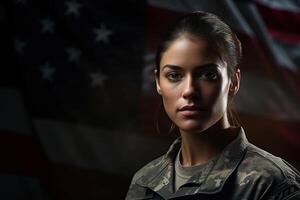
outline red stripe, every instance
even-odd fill
[[[179,12],[173,11],[170,10],[149,5],[148,8],[148,17],[147,22],[148,20],[147,26],[148,24],[147,37],[147,44],[148,50],[153,51],[155,51],[157,47],[158,42],[162,34],[165,30],[170,24],[173,20],[183,14],[185,14],[183,12]]]
[[[250,72],[253,74],[257,74],[262,75],[266,77],[274,77],[274,61],[271,59],[270,54],[266,53],[268,52],[257,39],[246,34],[241,32],[236,32],[242,44],[242,58],[240,66],[241,68],[242,73],[246,72]]]
[[[1,173],[5,173],[17,175],[35,177],[42,185],[53,199],[61,200],[102,199],[124,199],[130,183],[131,177],[127,177],[123,175],[109,173],[98,170],[90,170],[80,169],[73,166],[64,166],[52,163],[51,165],[46,159],[34,137],[30,136],[13,134],[14,133],[0,133],[0,169]]]
[[[284,87],[288,90],[291,95],[299,100],[298,103],[300,100],[300,72],[299,70],[295,71],[291,71],[291,70],[285,67],[277,65],[278,66],[274,66],[277,68],[277,75],[278,79],[282,82]]]
[[[0,134],[0,168],[2,172],[17,174],[28,176],[33,176],[38,177],[42,176],[47,162],[41,150],[34,137],[25,135],[20,135],[6,132]]]
[[[283,32],[280,30],[272,29],[272,27],[268,27],[269,31],[271,35],[284,41],[292,43],[297,42],[295,43],[300,43],[300,35],[297,33],[291,33]]]
[[[257,2],[256,5],[271,35],[285,41],[290,42],[295,42],[300,43],[300,12],[295,12],[283,10],[281,10],[274,8],[267,7]]]
[[[86,170],[77,168],[69,166],[56,165],[52,167],[51,178],[51,183],[50,190],[53,195],[53,199],[60,200],[78,200],[87,199],[91,200],[108,199],[124,199],[126,195],[132,177],[126,177],[122,175],[105,172],[98,170]]]
[[[24,176],[29,176],[35,178],[41,185],[46,192],[50,192],[48,190],[50,182],[49,179],[49,169],[50,165],[38,142],[35,137],[26,135],[22,135],[9,132],[0,132],[0,169],[1,173]]]
[[[296,161],[300,161],[300,157],[298,156],[298,152],[300,152],[300,125],[299,121],[289,121],[277,120],[255,115],[245,114],[239,113],[240,117],[244,128],[245,128],[248,139],[255,144],[270,152],[274,154],[282,157],[292,162]]]

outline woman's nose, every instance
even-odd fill
[[[192,77],[188,77],[185,82],[182,95],[184,99],[192,99],[199,96],[198,95],[197,89],[195,83],[195,79],[194,81]]]

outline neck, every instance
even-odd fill
[[[193,133],[181,130],[180,131],[182,139],[181,152],[181,162],[183,166],[190,166],[203,164],[205,163],[214,157],[220,154],[223,150],[238,134],[237,129],[229,126],[220,126],[218,123],[203,132]]]

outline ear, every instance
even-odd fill
[[[157,69],[155,69],[154,73],[155,71],[155,76],[156,88],[159,95],[161,95],[161,90],[159,80],[159,75]]]
[[[241,76],[240,69],[237,69],[235,73],[231,76],[231,82],[229,88],[229,96],[232,97],[238,92],[240,85],[240,80]]]

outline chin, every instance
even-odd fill
[[[197,121],[191,120],[187,120],[189,121],[186,121],[177,125],[178,126],[180,130],[182,130],[186,132],[197,133],[202,132],[206,130],[210,127],[209,123],[200,123],[198,119]]]

